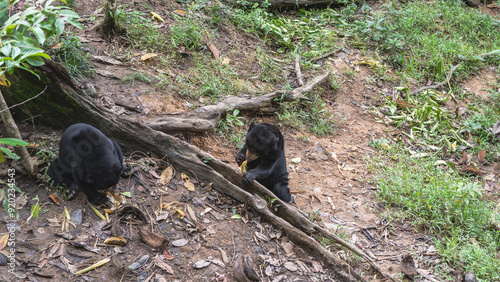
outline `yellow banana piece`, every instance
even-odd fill
[[[247,164],[247,160],[246,160],[242,163],[241,168],[242,173],[245,173]]]

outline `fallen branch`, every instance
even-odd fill
[[[250,111],[273,108],[273,103],[276,98],[281,98],[285,101],[293,101],[299,99],[309,99],[304,95],[318,85],[329,79],[329,72],[325,72],[306,85],[295,89],[290,92],[288,91],[279,90],[260,96],[247,95],[243,96],[228,96],[221,101],[214,105],[203,106],[193,111],[189,112],[174,114],[167,117],[152,120],[148,124],[149,127],[164,132],[186,131],[197,132],[205,132],[215,129],[219,120],[226,111],[230,109],[238,109],[241,111]]]

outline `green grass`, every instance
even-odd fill
[[[355,6],[351,6],[343,11],[338,27],[345,33],[363,40],[372,40],[370,45],[382,52],[393,66],[406,76],[418,79],[433,79],[442,80],[452,66],[461,63],[462,65],[455,75],[462,77],[467,75],[488,63],[498,64],[500,60],[500,55],[492,56],[486,59],[486,63],[476,56],[481,54],[500,49],[500,21],[483,13],[479,10],[466,7],[463,1],[453,0],[437,1],[431,4],[424,1],[409,1],[403,4],[398,1],[391,1],[380,11],[375,12],[368,9],[366,15],[360,17]]]
[[[51,56],[51,58],[61,63],[68,71],[72,76],[78,78],[82,78],[89,75],[93,73],[93,69],[90,63],[89,58],[89,54],[81,49],[84,45],[80,41],[76,35],[69,33],[64,37],[60,37],[61,42],[56,42],[52,37],[47,40],[45,49],[49,50],[48,52]],[[48,48],[48,46],[54,45],[58,43],[62,44],[60,47]]]
[[[124,14],[121,19],[127,31],[124,39],[132,49],[146,50],[149,52],[165,52],[171,45],[171,38],[167,33],[160,29],[159,25],[153,20],[151,18],[148,13],[134,10],[128,10],[120,12]]]
[[[409,222],[435,235],[436,246],[441,255],[452,265],[459,265],[472,272],[481,279],[492,281],[500,280],[500,261],[497,257],[500,249],[500,230],[494,226],[500,223],[500,218],[494,208],[494,203],[483,198],[484,191],[481,182],[459,176],[455,171],[446,167],[436,166],[437,158],[418,159],[402,153],[400,149],[395,149],[388,154],[397,162],[386,160],[373,161],[371,165],[377,173],[375,180],[378,188],[377,195],[380,201],[390,208],[397,208],[401,210],[398,214],[400,221]]]
[[[311,100],[298,100],[290,102],[283,102],[280,109],[277,114],[281,122],[298,129],[308,131],[320,137],[333,133],[335,128],[335,122],[332,114],[330,114],[325,102],[320,97],[318,93],[321,91],[314,91],[306,95]]]

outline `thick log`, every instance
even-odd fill
[[[36,88],[38,83],[43,87],[49,85],[46,92],[56,96],[46,96],[43,100],[56,99],[55,101],[44,101],[49,105],[57,105],[58,100],[63,105],[47,110],[51,113],[46,116],[38,116],[37,120],[54,125],[66,127],[75,122],[86,122],[98,128],[123,146],[135,150],[149,151],[168,160],[178,171],[193,172],[201,182],[209,182],[213,184],[213,188],[241,202],[247,203],[266,220],[278,228],[282,228],[292,241],[298,245],[306,248],[315,254],[335,272],[339,281],[367,281],[347,264],[325,249],[314,238],[315,236],[333,239],[359,254],[383,276],[387,277],[373,261],[361,251],[318,225],[309,221],[303,212],[291,205],[283,202],[261,185],[255,182],[249,187],[242,188],[241,174],[240,170],[220,161],[209,154],[181,140],[152,128],[127,117],[117,116],[101,106],[96,104],[79,89],[73,83],[65,71],[59,64],[49,61],[40,73],[43,84],[36,80],[27,80],[31,75],[27,73],[18,73],[18,78],[10,77],[11,81],[22,81],[26,84],[32,84],[28,88]],[[254,193],[265,194],[277,199],[271,209],[264,200]],[[19,97],[8,95],[17,93],[25,86],[21,84],[15,84],[9,93],[5,94],[13,100],[19,100]],[[44,104],[37,101],[40,97],[25,104],[33,103]],[[36,110],[35,105],[27,105],[31,109]],[[304,92],[292,92],[299,95]],[[70,111],[78,113],[77,117]],[[277,215],[271,211],[276,209]],[[301,90],[307,92],[307,87]],[[71,109],[65,109],[69,104]],[[37,111],[44,112],[43,108]],[[312,89],[311,84],[307,85]]]

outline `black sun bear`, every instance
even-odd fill
[[[122,152],[118,144],[114,142],[107,137],[99,130],[94,127],[87,124],[79,123],[70,126],[64,133],[60,142],[58,158],[51,163],[48,169],[49,176],[58,184],[66,188],[69,198],[73,197],[77,190],[80,189],[87,195],[89,201],[96,205],[104,204],[108,201],[106,196],[100,193],[99,190],[104,190],[118,184],[119,178],[131,170],[124,165]]]
[[[246,172],[243,175],[242,180],[244,184],[250,184],[254,179],[271,191],[282,200],[286,202],[290,202],[292,198],[288,186],[288,175],[284,150],[284,139],[282,133],[276,126],[265,123],[256,124],[252,122],[246,136],[245,143],[234,159],[240,167],[244,161],[247,160]]]

